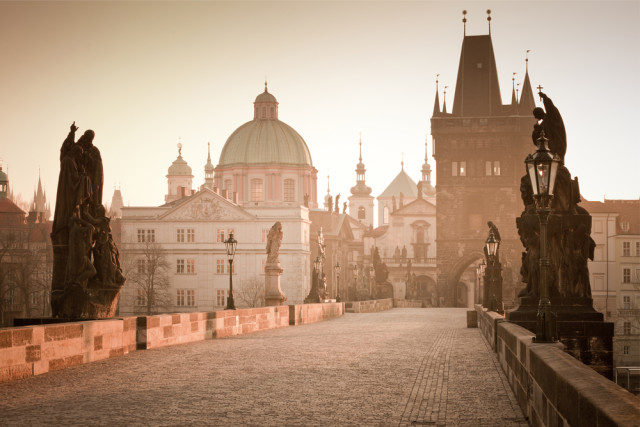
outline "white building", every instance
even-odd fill
[[[278,101],[268,92],[265,83],[265,90],[254,101],[254,119],[240,126],[228,139],[223,147],[218,165],[214,169],[209,155],[205,168],[205,182],[196,193],[192,188],[192,171],[180,153],[169,169],[166,204],[158,207],[122,207],[121,256],[131,264],[142,258],[145,244],[151,240],[161,246],[170,264],[169,281],[173,306],[162,311],[204,311],[224,308],[229,291],[229,269],[224,242],[232,231],[238,243],[234,262],[233,283],[236,306],[242,306],[235,291],[255,281],[263,284],[267,234],[275,222],[281,222],[283,233],[279,259],[282,267],[281,286],[289,304],[302,303],[310,288],[309,209],[317,206],[316,175],[307,145],[295,130],[278,119]],[[120,302],[120,314],[140,312],[145,302],[145,290],[128,280],[123,289]]]

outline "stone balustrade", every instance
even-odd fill
[[[532,426],[576,425],[613,425],[640,426],[640,399],[565,352],[562,343],[546,344],[532,343],[533,333],[515,324],[504,321],[502,316],[494,312],[485,311],[481,306],[476,305],[478,326],[498,356],[501,365],[522,409]]]
[[[347,310],[356,313],[363,313],[376,312],[388,310],[392,309],[394,306],[394,301],[391,297],[387,299],[370,300],[360,301],[354,301],[346,303]]]
[[[71,366],[123,355],[134,351],[225,337],[331,319],[344,315],[344,303],[325,303],[323,304],[287,305],[223,311],[167,314],[41,325],[6,328],[0,328],[0,383],[61,369]]]

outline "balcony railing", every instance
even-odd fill
[[[618,309],[618,316],[633,317],[640,317],[640,309],[633,309],[621,308],[623,309]]]

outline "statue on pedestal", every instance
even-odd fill
[[[51,236],[54,252],[54,264],[52,276],[52,289],[51,304],[53,317],[71,319],[90,319],[114,317],[120,292],[125,281],[119,261],[119,253],[112,239],[109,221],[102,203],[103,181],[103,167],[100,152],[93,144],[95,132],[89,129],[75,142],[75,133],[78,129],[74,122],[60,150],[60,169],[55,210]]]
[[[283,238],[282,225],[278,220],[271,228],[268,234],[266,247],[267,259],[265,265],[265,304],[268,306],[281,305],[286,301],[286,297],[282,291],[280,285],[280,277],[283,271],[279,262],[279,250]]]

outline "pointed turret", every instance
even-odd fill
[[[431,169],[430,165],[428,161],[428,148],[427,141],[425,138],[425,154],[424,163],[421,170],[422,174],[422,178],[419,185],[418,198],[423,196],[428,197],[435,197],[436,189],[432,186],[430,177],[431,173]]]
[[[213,189],[214,184],[214,166],[211,161],[210,152],[210,144],[208,141],[208,153],[207,162],[204,167],[205,177],[205,179],[204,186],[210,189]]]
[[[436,117],[436,116],[440,115],[440,109],[439,94],[438,83],[438,79],[439,73],[436,77],[436,92],[434,106],[432,117]]]
[[[350,189],[351,194],[355,196],[368,196],[372,191],[371,187],[366,186],[365,179],[365,173],[366,171],[364,163],[362,161],[362,140],[360,136],[359,147],[359,162],[356,167],[356,185]]]
[[[446,95],[448,86],[445,86],[443,94],[443,107],[442,114],[447,114],[446,101]]]
[[[535,107],[535,100],[527,69],[524,80],[523,85],[522,91],[519,102],[519,114],[524,115],[530,115]]]

